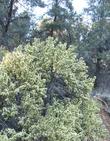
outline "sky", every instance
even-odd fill
[[[87,0],[73,0],[73,2],[74,10],[79,14],[81,14],[83,11],[83,9],[88,7],[87,2]],[[43,8],[40,8],[38,7],[33,10],[33,14],[35,14],[36,16],[36,14],[40,16],[42,16],[45,12],[46,14],[47,9]],[[83,22],[86,24],[90,24],[91,22],[91,17],[89,15],[85,14],[83,14]],[[45,0],[43,1],[47,1],[49,0]],[[39,18],[38,19],[39,21]]]
[[[73,0],[73,4],[75,9],[78,13],[80,13],[84,10],[83,9],[87,7],[87,0]]]
[[[84,11],[82,10],[88,6],[87,4],[87,0],[73,0],[73,4],[75,11],[79,14],[80,14]],[[32,11],[34,16],[33,19],[37,20],[41,20],[40,19],[47,11],[47,9],[45,8],[41,8],[39,7],[35,8],[37,7],[30,9],[28,9]],[[26,8],[27,9],[28,8],[24,5],[23,4],[23,0],[18,1],[20,2],[18,5],[19,9],[19,13],[23,12]],[[91,19],[89,15],[85,14],[83,14],[83,19],[84,23],[89,24],[91,23]],[[46,2],[49,0],[44,0],[42,1]]]
[[[73,0],[73,3],[75,11],[78,11],[76,12],[80,14],[83,10],[83,8],[87,7],[87,2],[86,1],[88,0]],[[42,8],[36,7],[38,8],[34,8],[33,10],[33,14],[36,14],[40,16],[44,14],[47,10],[48,9]],[[22,7],[22,0],[21,0],[20,4],[21,3],[20,5],[19,3],[19,12],[22,12],[23,11],[25,7],[23,5]],[[48,0],[44,0],[44,2],[46,1]]]
[[[86,6],[87,8],[87,2],[86,1],[88,0],[73,0],[73,3],[75,11],[78,11],[76,12],[80,14],[83,10]],[[44,9],[43,7],[43,9],[38,7],[34,9],[33,12],[38,14],[39,15],[43,15],[46,11],[48,9]],[[43,0],[46,1],[48,0]]]

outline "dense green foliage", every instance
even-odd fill
[[[110,4],[109,0],[87,0],[88,6],[82,14],[78,14],[74,8],[73,0],[50,0],[46,1],[38,0],[0,0],[0,141],[87,141],[100,141],[104,136],[105,128],[99,116],[99,105],[94,101],[90,95],[98,95],[99,100],[103,103],[103,110],[109,118],[110,108],[110,100],[109,96],[110,86],[110,28]],[[87,21],[87,16],[92,19]],[[42,14],[43,11],[47,11],[46,12]],[[38,38],[35,41],[34,38]],[[105,124],[108,121],[104,121]]]
[[[100,76],[100,72],[101,74],[103,70],[107,73],[108,73],[109,67],[108,59],[110,60],[109,54],[110,48],[110,28],[109,24],[110,17],[109,19],[110,13],[110,4],[109,0],[88,0],[89,4],[89,7],[87,9],[87,13],[92,16],[91,17],[92,21],[90,30],[88,32],[86,38],[83,42],[84,43],[84,47],[83,47],[86,53],[88,53],[88,56],[86,56],[86,59],[88,59],[88,62],[91,66],[92,64],[94,68],[96,68],[94,72],[95,76],[96,74],[97,80]],[[97,81],[97,87],[99,82],[100,81]]]
[[[99,108],[95,101],[90,97],[90,93],[92,89],[94,80],[88,77],[87,72],[87,67],[82,58],[77,60],[77,55],[74,51],[72,46],[67,51],[66,44],[58,43],[58,41],[50,38],[44,42],[40,42],[40,40],[35,40],[32,45],[21,46],[11,53],[7,53],[0,65],[0,131],[0,141],[82,141],[87,139],[90,140],[99,141],[103,137],[104,129],[100,118],[98,114]]]

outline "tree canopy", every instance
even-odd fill
[[[39,39],[35,41],[32,46],[28,45],[21,47],[21,46],[12,53],[8,53],[3,59],[0,66],[0,106],[0,112],[1,138],[12,141],[22,140],[31,141],[40,140],[52,141],[50,140],[59,141],[80,141],[86,139],[86,138],[91,139],[99,140],[101,135],[104,131],[102,127],[102,123],[100,119],[97,114],[98,109],[97,105],[95,101],[91,99],[89,94],[92,88],[94,79],[88,78],[87,71],[87,67],[82,59],[77,59],[77,55],[73,50],[73,48],[66,50],[66,44],[59,43],[55,40],[50,38],[42,43]]]

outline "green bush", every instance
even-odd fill
[[[97,141],[101,139],[106,131],[102,125],[101,119],[98,114],[99,108],[95,101],[93,101],[89,95],[92,89],[94,80],[88,77],[87,72],[87,67],[82,58],[77,60],[77,55],[71,46],[67,51],[66,48],[66,44],[59,43],[51,38],[50,38],[44,42],[40,42],[40,40],[35,41],[32,46],[28,45],[24,47],[21,46],[11,53],[7,53],[0,65],[0,129],[0,140],[4,141],[83,141],[87,139]]]

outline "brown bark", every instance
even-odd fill
[[[52,27],[50,31],[50,36],[53,37],[54,28]],[[53,22],[54,24],[56,22],[57,16],[55,15]]]

